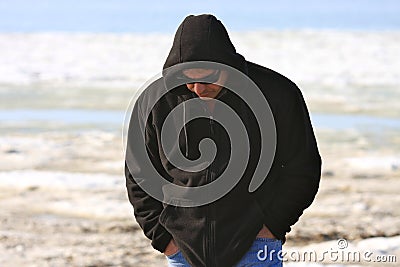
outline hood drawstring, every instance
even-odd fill
[[[189,155],[188,154],[188,137],[186,127],[186,106],[185,102],[186,102],[184,99],[183,104],[183,127],[185,139],[185,155],[187,159]]]

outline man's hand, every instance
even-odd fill
[[[166,256],[169,256],[177,252],[179,249],[176,245],[173,239],[171,239],[171,240],[167,246],[164,252],[165,257]]]
[[[271,232],[264,224],[262,228],[257,235],[257,237],[266,238],[276,239],[276,238]]]

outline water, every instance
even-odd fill
[[[54,130],[54,127],[61,127],[76,129],[88,129],[90,128],[102,130],[109,129],[116,131],[121,131],[124,122],[125,112],[121,111],[107,110],[51,109],[33,110],[26,109],[24,110],[0,110],[0,120],[2,124],[0,131],[11,130],[19,130],[29,125],[39,131]],[[400,130],[400,119],[387,118],[357,115],[318,114],[318,112],[311,115],[314,127],[318,129],[343,130],[347,130],[351,129],[362,130],[366,129],[378,131],[387,130]]]
[[[123,121],[124,113],[119,111],[93,110],[78,110],[80,109],[64,110],[51,109],[49,110],[10,110],[0,111],[0,120],[4,123],[14,124],[31,123],[56,123],[76,125],[83,125],[87,124],[98,125],[115,125],[120,124],[119,122]]]
[[[293,1],[289,0],[274,1],[270,0],[258,0],[250,2],[231,1],[225,0],[218,1],[206,0],[200,3],[182,0],[177,0],[172,3],[164,0],[143,1],[107,0],[88,0],[84,1],[72,0],[39,0],[35,1],[25,0],[17,0],[13,1],[0,1],[0,32],[26,32],[49,31],[92,32],[165,32],[172,33],[187,14],[213,13],[223,21],[230,30],[279,29],[365,29],[369,30],[374,29],[383,30],[400,28],[400,3],[395,0],[355,0],[351,1],[343,0],[324,1],[314,0]]]
[[[170,48],[173,36],[169,34],[61,33],[2,33],[0,37],[0,109],[60,109],[125,110],[131,98],[142,84],[160,71]],[[400,117],[400,107],[397,102],[400,97],[400,45],[400,31],[384,32],[364,32],[321,30],[307,30],[291,31],[269,31],[235,32],[230,35],[237,50],[249,60],[273,69],[292,79],[301,89],[312,113],[357,114],[396,118]]]
[[[315,127],[318,128],[336,130],[346,130],[350,129],[375,131],[394,130],[400,130],[400,119],[387,118],[381,117],[377,117],[361,115],[348,115],[326,114],[320,114],[316,113],[311,115],[312,121]]]
[[[125,111],[131,98],[145,81],[160,72],[173,38],[172,34],[162,33],[143,34],[137,33],[0,33],[0,132],[5,133],[15,133],[28,134],[46,131],[64,132],[94,130],[111,131],[118,134],[122,129]],[[398,101],[400,97],[400,31],[384,31],[294,30],[261,30],[263,31],[233,32],[231,36],[237,50],[249,60],[271,68],[292,79],[301,88],[317,130],[328,128],[338,132],[348,129],[356,129],[379,137],[386,136],[376,132],[390,132],[389,145],[398,142],[394,133],[399,130],[400,108]],[[372,134],[370,129],[376,129]]]

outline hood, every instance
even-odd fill
[[[175,35],[172,47],[164,65],[163,69],[182,63],[196,61],[209,61],[216,62],[228,65],[245,73],[245,62],[244,57],[237,53],[235,48],[232,43],[226,30],[222,23],[213,15],[204,14],[195,16],[191,15],[187,16],[179,26]]]

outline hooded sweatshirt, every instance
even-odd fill
[[[169,161],[161,145],[161,129],[169,113],[178,105],[198,96],[183,85],[165,93],[166,75],[149,85],[136,102],[132,112],[128,136],[125,166],[126,185],[129,199],[134,208],[135,218],[155,249],[163,253],[172,237],[188,262],[193,266],[222,267],[233,266],[242,258],[251,245],[264,224],[279,239],[285,242],[285,236],[304,211],[312,202],[318,190],[321,170],[321,161],[306,105],[299,89],[292,81],[277,72],[245,60],[243,56],[237,53],[223,24],[212,15],[187,16],[177,30],[171,50],[164,65],[164,70],[182,63],[198,61],[208,61],[220,63],[233,67],[248,76],[258,87],[268,102],[275,121],[277,143],[272,166],[265,180],[257,190],[250,193],[248,187],[260,157],[260,130],[252,110],[247,106],[239,96],[227,89],[218,95],[218,100],[229,106],[237,113],[244,124],[249,135],[250,156],[244,172],[239,181],[234,188],[221,198],[211,203],[195,207],[181,207],[153,198],[142,187],[143,183],[150,183],[155,176],[149,169],[154,169],[168,181],[181,186],[194,187],[205,185],[217,179],[224,172],[232,155],[230,149],[233,144],[223,126],[213,120],[210,112],[203,106],[193,106],[183,112],[204,112],[204,118],[194,120],[186,124],[175,140],[178,152],[182,152],[189,160],[197,160],[200,156],[199,143],[206,138],[212,139],[216,146],[217,152],[213,162],[206,168],[197,172],[189,172],[180,169]],[[149,107],[149,102],[160,94],[164,94],[153,107]],[[151,165],[144,159],[148,156],[151,160]]]

